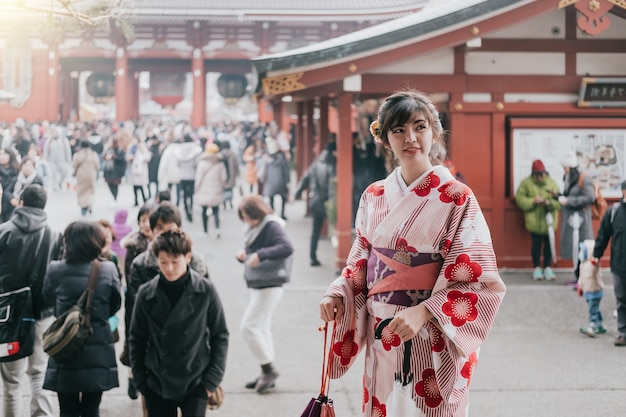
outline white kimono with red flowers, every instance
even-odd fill
[[[381,321],[408,307],[423,303],[435,317],[411,340],[410,365],[412,383],[406,386],[415,408],[409,416],[467,416],[470,377],[478,358],[478,350],[488,333],[505,292],[505,287],[498,273],[489,230],[481,210],[471,190],[453,177],[446,167],[435,166],[407,187],[397,169],[386,178],[369,186],[362,196],[356,222],[357,238],[353,244],[343,274],[331,284],[325,295],[342,296],[346,312],[337,326],[336,338],[332,350],[331,378],[339,378],[348,370],[362,347],[366,350],[362,411],[364,416],[386,416],[388,403],[395,385],[395,373],[402,371],[405,346],[399,337],[385,328],[380,339],[374,339],[374,331]],[[407,276],[406,268],[415,268],[409,274],[415,286],[368,296],[368,291],[376,284],[400,272]],[[431,278],[420,272],[429,266],[435,268]]]

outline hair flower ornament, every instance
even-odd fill
[[[370,124],[370,132],[374,138],[376,143],[382,143],[381,136],[380,138],[381,133],[380,124],[377,119]]]

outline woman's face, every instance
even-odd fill
[[[149,239],[153,238],[152,237],[152,230],[150,226],[150,215],[151,214],[147,213],[143,215],[142,215],[139,220],[139,226],[141,233]]]
[[[39,154],[36,148],[35,147],[31,147],[28,151],[27,156],[32,159],[37,159],[39,158]]]
[[[32,161],[30,160],[26,160],[21,167],[21,172],[27,177],[31,175],[35,170],[35,167]]]
[[[4,149],[0,150],[0,165],[5,165],[9,164],[10,160],[10,156],[9,155]]]
[[[388,146],[399,161],[400,166],[426,164],[427,167],[431,165],[429,155],[433,144],[436,139],[433,138],[433,130],[423,112],[418,112],[402,126],[391,126],[387,136],[389,142]]]

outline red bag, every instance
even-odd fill
[[[333,400],[328,397],[332,361],[331,359],[332,349],[335,340],[336,324],[333,328],[330,345],[330,347],[327,352],[327,348],[328,322],[323,326],[324,334],[324,353],[322,365],[322,373],[320,393],[317,398],[312,398],[309,402],[302,414],[301,417],[335,417],[334,406]]]

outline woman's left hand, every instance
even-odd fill
[[[430,311],[423,305],[412,306],[397,313],[386,328],[399,336],[403,343],[415,337],[428,321],[434,317]]]
[[[255,267],[259,265],[260,263],[260,259],[257,253],[256,252],[248,256],[247,262],[248,266],[253,267]]]

